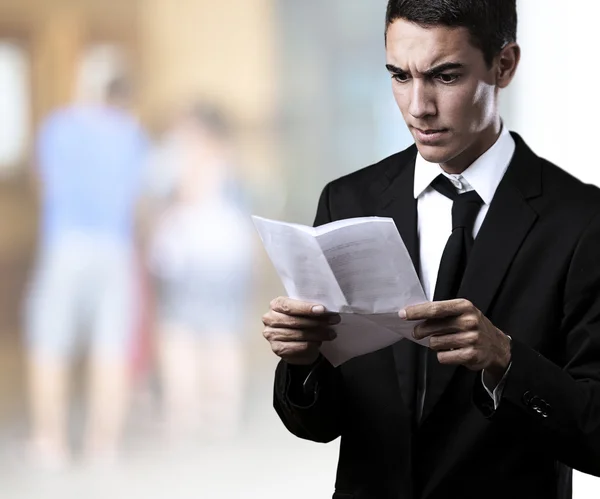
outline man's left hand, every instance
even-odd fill
[[[430,338],[429,348],[437,352],[438,361],[442,364],[455,365],[462,365],[473,371],[484,370],[486,385],[495,387],[500,381],[511,361],[510,338],[498,329],[469,301],[462,299],[433,302],[408,307],[400,312],[400,317],[407,320],[424,320],[415,329],[413,334],[416,339]]]

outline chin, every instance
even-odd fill
[[[433,146],[429,146],[417,143],[416,143],[418,151],[423,158],[427,161],[431,163],[435,163],[439,164],[446,163],[452,160],[455,156],[455,151],[451,150],[447,147]]]

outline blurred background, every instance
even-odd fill
[[[2,498],[163,497],[329,497],[333,488],[338,442],[324,446],[300,441],[287,433],[271,408],[272,378],[276,360],[261,335],[261,318],[272,298],[284,292],[248,220],[251,213],[310,225],[321,189],[327,181],[376,161],[412,143],[393,101],[384,64],[383,27],[386,0],[0,0],[0,481]],[[503,117],[510,128],[522,134],[535,151],[588,182],[600,185],[596,122],[599,110],[594,72],[588,69],[598,47],[590,4],[582,0],[521,0],[519,36],[524,55],[517,79],[502,98]],[[574,498],[599,497],[600,481],[577,473]]]

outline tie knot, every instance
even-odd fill
[[[458,228],[463,228],[469,231],[472,231],[476,218],[483,202],[479,195],[474,190],[461,194],[458,193],[448,178],[443,175],[439,175],[431,184],[433,188],[445,196],[453,200],[452,215],[452,219],[453,231]]]

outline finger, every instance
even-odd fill
[[[457,299],[455,300],[429,302],[408,307],[399,312],[400,319],[409,320],[419,320],[438,319],[450,317],[455,317],[468,312],[475,308],[472,303],[463,299]]]
[[[332,313],[327,311],[323,305],[319,304],[302,301],[280,296],[271,301],[270,306],[271,310],[287,315],[308,316],[318,316],[331,315]]]
[[[309,358],[313,356],[315,351],[319,349],[322,344],[319,342],[273,342],[271,345],[272,351],[278,356],[283,359],[293,359],[296,361],[300,360],[304,357]]]
[[[447,351],[461,349],[476,346],[478,339],[478,333],[474,332],[459,332],[461,333],[439,335],[430,337],[429,348],[435,351]]]
[[[263,325],[276,328],[299,329],[307,329],[325,327],[328,325],[335,325],[341,323],[341,317],[337,314],[330,314],[322,316],[310,317],[292,315],[288,315],[271,310],[263,316]]]
[[[437,352],[437,357],[440,364],[449,365],[461,365],[473,370],[477,370],[482,364],[480,357],[480,353],[476,348],[472,347],[468,347],[447,351],[443,351]]]
[[[450,317],[452,318],[436,319],[429,319],[418,325],[414,328],[413,333],[414,338],[419,340],[430,336],[454,333],[462,331],[461,323],[457,317]]]
[[[332,341],[337,337],[337,333],[333,329],[329,328],[316,329],[303,331],[303,330],[275,328],[267,327],[263,332],[263,336],[270,342],[285,342],[296,343],[315,342]]]

